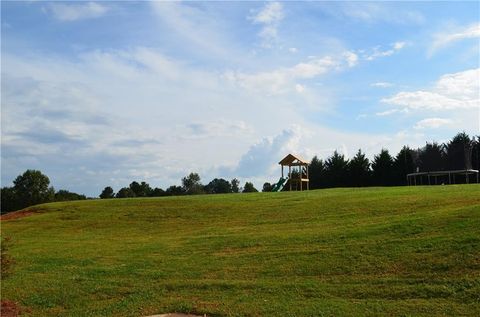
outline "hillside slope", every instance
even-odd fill
[[[272,316],[453,315],[480,315],[480,185],[475,185],[321,190],[299,193],[269,193],[133,199],[98,200],[45,204],[31,208],[39,212],[23,218],[2,221],[2,237],[12,237],[10,253],[16,261],[12,274],[2,282],[2,298],[19,302],[27,316],[139,316],[173,311],[204,313],[210,316]]]

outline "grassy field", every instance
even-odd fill
[[[15,301],[25,308],[28,316],[139,316],[169,312],[191,312],[213,316],[371,316],[379,315],[400,316],[480,316],[480,185],[475,185],[320,190],[300,193],[269,193],[133,199],[98,200],[47,204],[34,208],[42,213],[15,220],[2,221],[2,236],[13,238],[10,253],[16,262],[11,275],[1,283],[2,298]]]

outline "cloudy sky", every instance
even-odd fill
[[[49,176],[54,186],[95,196],[108,184],[117,190],[135,180],[163,187],[180,183],[181,177],[192,171],[198,172],[206,183],[215,177],[255,181],[258,186],[279,177],[278,161],[290,151],[311,160],[314,154],[325,159],[336,149],[350,158],[360,147],[371,157],[385,147],[395,154],[402,145],[421,146],[428,140],[445,141],[461,130],[480,135],[479,66],[479,2],[423,2],[419,3],[361,2],[90,2],[1,2],[1,54],[2,186],[9,185],[14,178],[28,168],[39,169]]]

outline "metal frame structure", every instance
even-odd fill
[[[479,171],[472,169],[466,169],[464,170],[451,170],[441,171],[423,172],[419,172],[407,174],[407,183],[409,186],[413,185],[430,185],[445,184],[448,176],[448,184],[455,184],[455,175],[465,176],[465,180],[467,184],[470,183],[470,175],[476,175],[476,183],[479,183]],[[439,178],[441,179],[445,179],[445,182],[438,182]],[[423,181],[426,175],[427,181],[424,183]],[[417,177],[419,181],[417,183]]]

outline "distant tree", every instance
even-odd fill
[[[171,185],[173,186],[168,187],[166,190],[165,194],[168,196],[185,195],[185,191],[183,187],[181,186]]]
[[[391,186],[394,182],[393,163],[393,159],[389,153],[387,149],[382,149],[380,153],[374,156],[374,159],[372,163],[372,167],[373,183],[379,186]]]
[[[235,178],[231,180],[231,185],[233,194],[234,193],[238,193],[240,192],[240,188],[239,187],[240,183],[238,179]]]
[[[406,175],[410,173],[415,173],[415,151],[411,149],[407,146],[404,146],[396,156],[393,163],[394,177],[395,178],[394,183],[396,185],[407,185]]]
[[[149,197],[152,191],[150,185],[143,181],[140,183],[133,181],[129,186],[130,189],[134,192],[136,197]]]
[[[166,192],[162,189],[157,187],[153,189],[150,194],[151,197],[159,197],[166,196]]]
[[[53,187],[50,187],[50,181],[48,177],[37,170],[27,170],[21,175],[20,175],[13,181],[14,185],[14,191],[19,203],[19,208],[22,208],[33,205],[53,201],[55,193]]]
[[[22,208],[20,206],[22,205],[17,196],[13,187],[4,187],[2,188],[1,189],[1,212],[2,214],[8,212],[17,210]]]
[[[232,192],[232,188],[231,184],[227,180],[220,178],[215,178],[215,179],[205,186],[205,192],[209,193],[210,194],[227,193],[231,193]]]
[[[127,187],[123,187],[118,192],[117,191],[116,198],[126,198],[135,197],[135,194],[131,188]]]
[[[102,199],[114,198],[115,196],[115,194],[112,188],[113,187],[108,186],[104,188],[102,192],[99,196]]]
[[[190,195],[197,194],[202,194],[204,193],[203,186],[200,181],[200,176],[196,173],[190,173],[190,174],[182,179],[182,183],[184,190],[185,193]]]
[[[253,183],[249,182],[246,182],[244,186],[243,193],[259,192],[258,191],[254,186]]]
[[[343,154],[340,154],[336,151],[334,151],[333,155],[328,158],[325,162],[325,175],[327,183],[327,187],[334,187],[347,186],[348,160],[346,160]]]
[[[348,170],[349,184],[352,186],[359,187],[366,186],[370,185],[370,175],[371,177],[370,164],[368,158],[366,158],[365,154],[359,149],[355,156],[349,161],[348,166]]]
[[[445,150],[447,169],[451,170],[472,169],[472,152],[474,145],[474,141],[464,132],[462,132],[453,137],[451,141],[446,144]]]
[[[65,201],[82,200],[86,200],[86,196],[81,194],[74,193],[67,190],[60,190],[55,193],[55,201]]]
[[[325,170],[324,162],[316,156],[314,156],[311,161],[309,165],[309,172],[310,188],[313,189],[323,188],[326,187]]]
[[[473,142],[472,149],[472,168],[478,170],[480,170],[480,136],[479,136],[471,138]]]
[[[424,172],[445,170],[446,166],[445,161],[446,156],[445,155],[444,146],[440,145],[435,142],[427,143],[426,146],[419,151],[419,163],[420,171]]]
[[[271,192],[273,188],[272,184],[268,182],[265,182],[263,185],[262,192]]]

